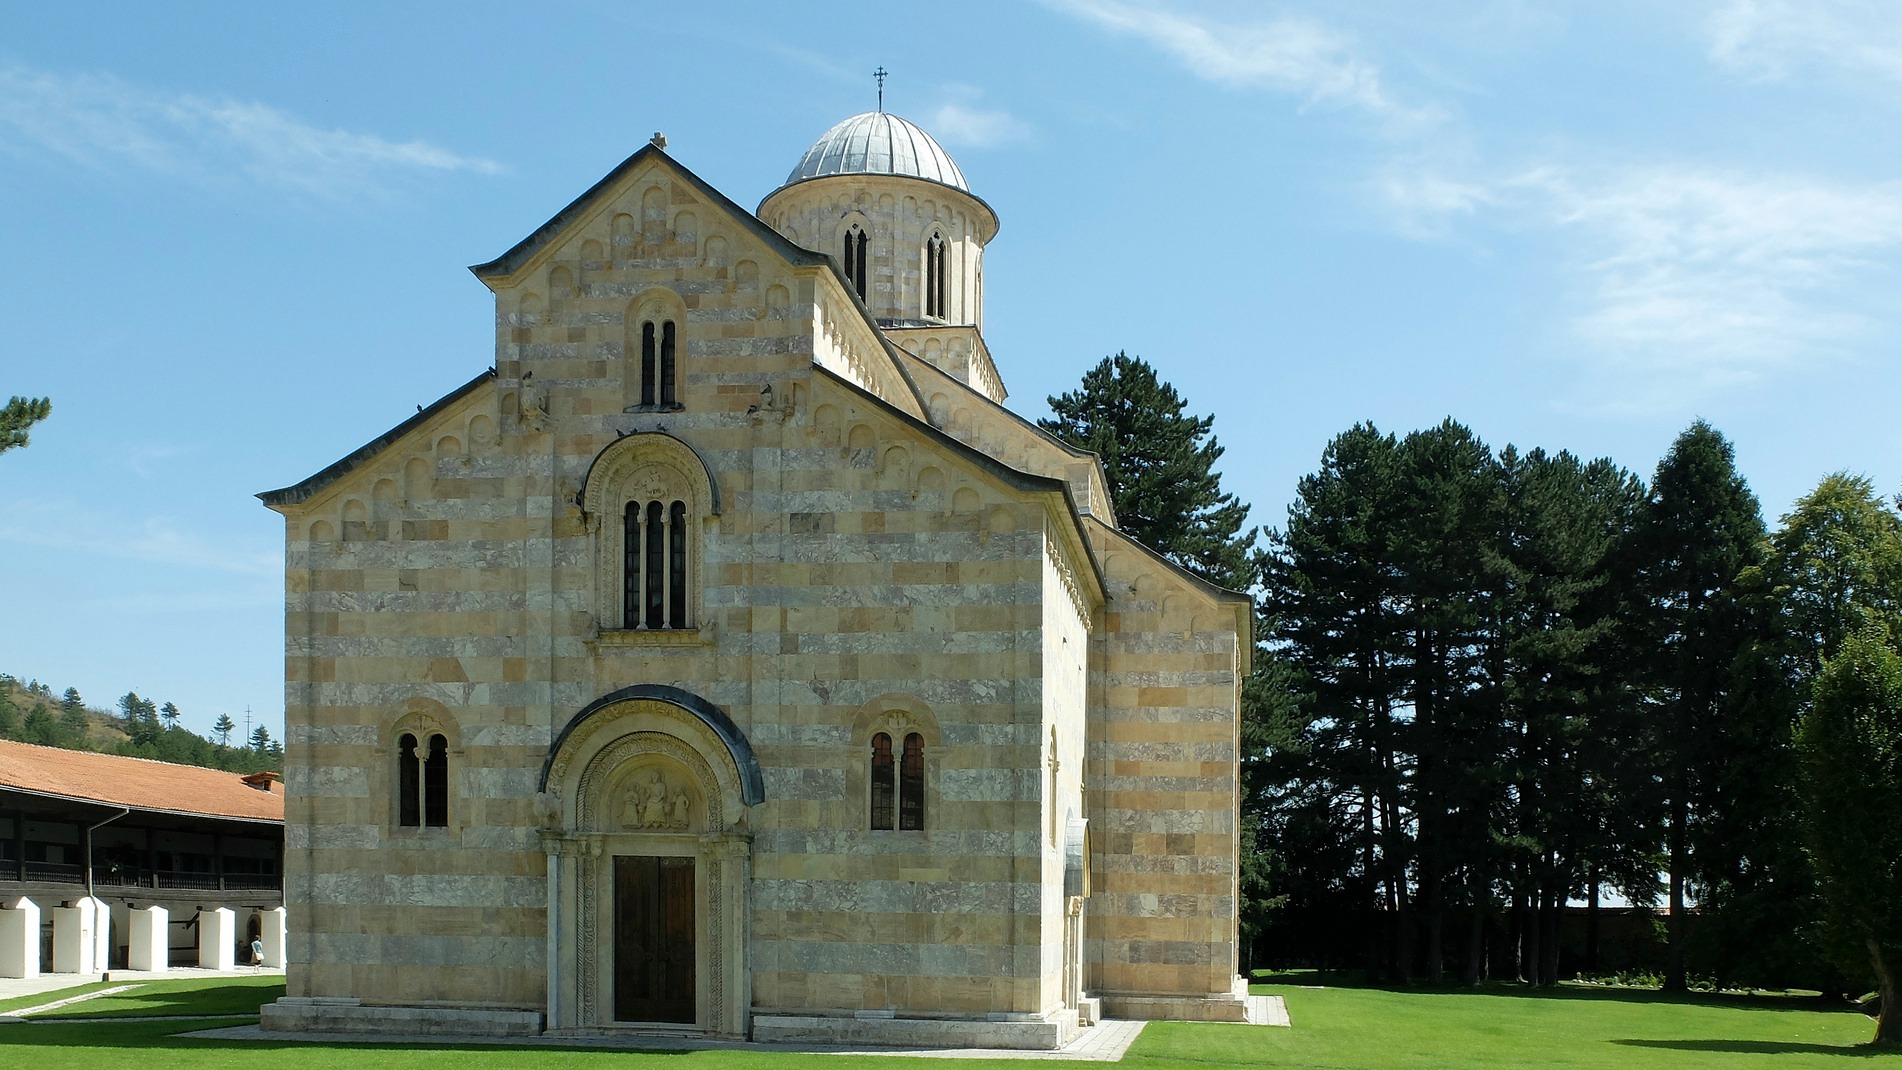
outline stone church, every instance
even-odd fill
[[[659,135],[507,252],[471,269],[496,298],[494,365],[318,474],[260,498],[286,518],[288,996],[265,1010],[266,1029],[567,1035],[671,1032],[720,1038],[1054,1048],[1102,1017],[1243,1021],[1246,1003],[1237,977],[1238,703],[1251,647],[1249,601],[1188,574],[1118,531],[1099,463],[1014,414],[983,334],[984,251],[999,221],[937,141],[883,110],[847,118],[819,138],[754,213],[668,156]]]

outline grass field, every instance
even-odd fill
[[[1210,1070],[1281,1067],[1315,1070],[1487,1070],[1493,1068],[1784,1070],[1861,1065],[1902,1069],[1902,1053],[1878,1053],[1860,1046],[1874,1032],[1870,1020],[1852,1011],[1818,1009],[1813,1001],[1773,997],[1704,997],[1668,1000],[1653,992],[1573,987],[1542,993],[1502,986],[1475,991],[1391,990],[1270,984],[1255,989],[1285,997],[1295,1028],[1154,1023],[1123,1059],[1127,1070]],[[194,1070],[254,1063],[280,1070],[493,1070],[783,1070],[824,1061],[828,1070],[896,1070],[890,1058],[710,1051],[690,1053],[553,1049],[437,1048],[195,1040],[175,1035],[219,1023],[157,1021],[0,1025],[0,1066],[55,1066],[65,1070]],[[251,1014],[282,990],[277,977],[152,982],[135,991],[62,1009],[61,1014]],[[957,1067],[1025,1070],[1024,1062],[970,1059]],[[937,1060],[923,1066],[954,1070]]]

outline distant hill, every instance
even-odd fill
[[[48,746],[137,757],[243,773],[282,769],[282,747],[260,729],[259,747],[208,739],[180,726],[177,708],[129,693],[118,700],[116,711],[88,704],[74,688],[56,690],[36,680],[0,673],[0,738]]]

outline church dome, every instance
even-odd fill
[[[849,117],[829,129],[810,147],[786,179],[785,186],[823,176],[859,174],[885,174],[924,179],[970,193],[964,176],[952,158],[934,138],[916,125],[893,114],[877,111]]]

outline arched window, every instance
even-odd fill
[[[398,740],[397,770],[398,825],[402,827],[448,827],[448,743],[442,734],[430,734],[422,743],[414,733],[403,733]]]
[[[658,431],[624,436],[606,447],[591,467],[580,502],[595,540],[596,618],[602,643],[675,645],[693,641],[701,624],[699,561],[705,524],[719,512],[718,488],[700,457],[680,441]]]
[[[872,740],[870,809],[870,829],[875,830],[893,830],[893,811],[895,778],[891,736],[882,732],[875,735]]]
[[[677,326],[672,320],[650,321],[641,324],[640,405],[670,407],[678,405],[677,394]]]
[[[899,776],[899,830],[922,830],[924,826],[924,752],[922,735],[910,732],[905,738]]]
[[[423,803],[424,823],[425,827],[448,827],[448,765],[447,742],[443,735],[431,735],[428,742],[428,751],[423,763]]]
[[[948,287],[945,268],[945,241],[940,233],[934,232],[926,244],[925,257],[924,311],[926,316],[943,319],[948,317],[947,303]]]
[[[398,775],[399,825],[403,827],[421,827],[421,819],[419,777],[420,768],[417,751],[417,740],[414,735],[406,733],[400,737],[398,759]]]
[[[690,578],[687,504],[683,501],[637,500],[626,503],[623,518],[623,616],[621,627],[628,629],[683,629],[689,626],[688,597]]]
[[[860,225],[855,224],[849,228],[844,237],[843,260],[845,273],[861,300],[866,296],[869,271],[868,256],[868,236]]]

